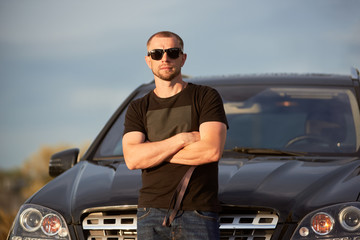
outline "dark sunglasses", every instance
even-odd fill
[[[168,57],[172,58],[173,59],[177,59],[182,51],[180,48],[171,48],[167,49],[154,49],[148,52],[148,56],[152,56],[150,57],[154,60],[161,60],[165,52],[167,53]]]

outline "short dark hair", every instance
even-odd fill
[[[147,48],[150,44],[151,40],[155,37],[174,37],[178,40],[182,50],[184,48],[184,44],[183,41],[180,36],[172,32],[168,31],[161,31],[159,32],[158,32],[154,34],[148,39],[147,44]]]

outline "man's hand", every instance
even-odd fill
[[[192,132],[186,132],[177,134],[178,136],[178,137],[182,138],[181,142],[182,141],[184,142],[184,146],[182,147],[185,147],[191,144],[200,140],[200,133],[196,131]]]
[[[169,161],[171,163],[183,164],[188,165],[200,165],[217,161],[221,158],[226,138],[226,133],[227,129],[225,124],[220,122],[205,122],[200,125],[200,141],[196,141],[186,146],[175,154]]]

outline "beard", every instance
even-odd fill
[[[156,71],[152,70],[153,74],[157,77],[165,81],[171,81],[175,78],[181,74],[181,69],[179,68],[175,68],[174,71]]]

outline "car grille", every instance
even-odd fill
[[[258,212],[249,213],[227,214],[221,213],[219,218],[220,224],[220,232],[221,240],[270,240],[275,229],[278,221],[278,215],[272,212],[256,211]]]
[[[221,240],[270,240],[278,221],[278,215],[271,211],[255,210],[249,211],[245,211],[239,208],[225,208],[223,212],[220,213],[219,219]],[[110,208],[106,208],[106,210],[90,212],[84,219],[82,225],[86,240],[137,240],[137,232],[136,228],[137,224],[136,209],[132,208],[128,210],[110,210]]]
[[[108,208],[104,211],[96,212],[92,212],[84,219],[82,224],[85,236],[87,240],[137,240],[137,233],[136,229],[137,223],[136,212],[136,208],[133,207],[128,210],[109,210],[112,208]]]

